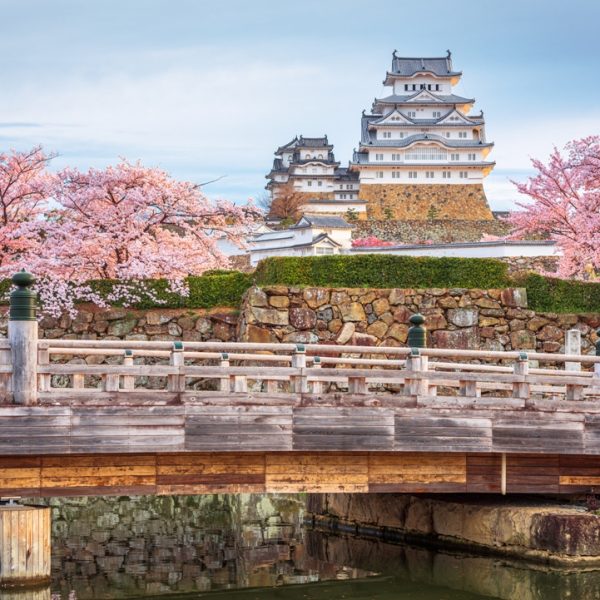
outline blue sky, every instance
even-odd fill
[[[375,3],[351,0],[250,1],[158,0],[0,0],[0,149],[25,148],[37,143],[59,153],[54,167],[70,164],[83,168],[107,165],[122,156],[165,168],[175,176],[201,182],[225,176],[205,189],[207,195],[239,201],[262,194],[274,149],[299,133],[309,136],[328,134],[339,160],[345,165],[359,140],[360,113],[385,91],[381,83],[394,49],[404,56],[437,56],[451,48],[455,67],[465,73],[457,93],[475,98],[485,112],[488,138],[497,144],[491,156],[498,164],[485,186],[493,209],[509,208],[517,196],[508,178],[524,179],[529,173],[529,156],[546,157],[554,144],[561,146],[570,139],[600,132],[600,35],[600,1],[513,0],[472,2],[381,0]]]

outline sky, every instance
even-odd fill
[[[487,139],[496,142],[490,157],[498,164],[484,185],[493,210],[509,210],[519,198],[510,180],[524,180],[531,174],[530,157],[546,158],[554,145],[561,147],[570,139],[600,133],[600,34],[600,3],[596,0],[484,0],[476,1],[334,0],[210,0],[0,0],[0,150],[26,149],[38,143],[58,154],[52,168],[68,165],[85,169],[113,164],[121,157],[166,169],[175,177],[201,183],[220,178],[203,189],[211,197],[241,201],[262,196],[275,149],[300,133],[309,137],[327,134],[341,165],[346,165],[359,141],[361,110],[370,109],[373,99],[389,93],[381,84],[395,48],[400,56],[443,56],[450,48],[455,68],[464,72],[455,93],[476,99],[474,111],[485,110]]]

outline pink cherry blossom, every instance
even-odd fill
[[[27,155],[0,156],[0,166],[5,166],[4,173],[0,173],[0,195],[4,190],[10,218],[5,224],[0,224],[0,244],[3,249],[0,270],[5,277],[23,266],[39,278],[38,290],[46,311],[56,315],[65,310],[73,313],[75,300],[87,300],[100,305],[117,300],[130,304],[151,293],[143,283],[146,279],[165,278],[170,282],[172,292],[187,294],[185,279],[188,275],[199,275],[210,269],[227,268],[230,260],[218,249],[217,240],[224,236],[241,247],[253,223],[260,213],[251,203],[241,206],[225,201],[211,202],[194,183],[175,180],[165,171],[124,160],[105,169],[89,169],[86,173],[69,167],[52,176],[44,171],[48,158],[37,148]],[[119,281],[108,299],[101,298],[85,283],[95,279],[113,279]],[[20,185],[10,185],[15,178]]]
[[[600,272],[600,136],[591,136],[580,140],[575,140],[566,145],[564,154],[555,148],[552,153],[547,164],[535,159],[531,161],[537,173],[525,183],[515,183],[519,191],[531,199],[531,203],[517,203],[521,210],[512,213],[509,219],[514,227],[512,237],[537,236],[555,240],[564,255],[560,258],[558,273],[560,277],[589,279],[597,277]]]

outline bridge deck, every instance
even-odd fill
[[[57,340],[39,342],[32,406],[12,404],[11,375],[15,365],[0,366],[0,494],[57,495],[72,493],[196,493],[200,491],[493,491],[564,492],[591,491],[600,486],[600,379],[593,370],[582,370],[582,364],[600,365],[600,357],[508,352],[370,347],[187,343],[184,347],[167,342]],[[0,359],[7,356],[6,344],[0,343]]]

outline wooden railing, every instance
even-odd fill
[[[484,406],[487,398],[511,398],[531,407],[537,400],[583,400],[591,396],[600,396],[600,356],[470,350],[357,346],[194,342],[62,340],[39,340],[35,376],[35,396],[29,403],[36,403],[40,397],[48,399],[81,395],[92,398],[102,393],[124,398],[130,393],[143,391],[150,397],[159,398],[166,393],[216,394],[251,393],[256,397],[285,393],[318,395],[332,393],[345,393],[349,395],[383,394],[445,400],[468,398]],[[0,343],[0,390],[9,396],[11,387],[10,345],[3,339]]]

